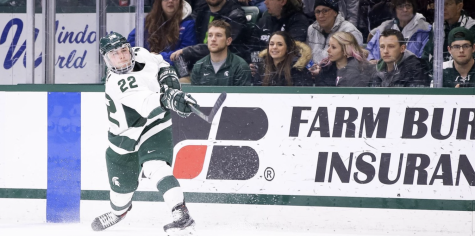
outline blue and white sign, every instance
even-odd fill
[[[56,61],[55,74],[55,83],[59,84],[72,83],[97,83],[101,80],[97,76],[97,67],[99,56],[96,29],[96,15],[93,13],[74,13],[70,14],[56,14],[55,61]],[[26,29],[27,27],[26,14],[0,14],[0,58],[0,72],[3,76],[0,79],[0,84],[20,84],[27,83],[26,78]],[[133,28],[135,23],[135,18],[133,13],[109,13],[107,20],[107,30],[121,33],[126,37]],[[35,21],[35,83],[44,83],[43,72],[43,61],[42,54],[43,38],[41,14],[36,14]]]

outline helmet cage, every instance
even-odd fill
[[[109,51],[105,53],[103,57],[108,69],[117,74],[123,74],[127,73],[132,70],[135,64],[135,54],[132,49],[132,48],[129,43],[124,43],[123,45],[117,48],[109,50]],[[130,61],[120,66],[114,65],[112,62],[111,57],[113,57],[113,53],[116,51],[120,50],[125,47],[127,47],[130,55]]]

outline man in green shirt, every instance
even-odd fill
[[[451,30],[448,36],[448,46],[447,48],[453,60],[448,61],[443,63],[443,87],[474,87],[475,83],[475,61],[472,55],[475,51],[474,40],[474,34],[469,30],[463,27],[458,27]]]
[[[210,54],[195,63],[191,76],[191,84],[194,85],[222,86],[247,86],[251,85],[251,72],[248,64],[245,60],[229,51],[228,48],[232,41],[230,30],[230,25],[224,21],[220,20],[216,20],[209,23],[208,34],[208,41],[207,43]]]

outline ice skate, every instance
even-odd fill
[[[185,204],[185,203],[177,205],[173,208],[172,212],[173,218],[173,222],[164,226],[164,231],[169,235],[194,235],[194,227],[195,223],[194,221],[189,214],[189,212]]]
[[[130,211],[132,207],[132,204],[123,214],[119,215],[115,215],[114,213],[110,212],[104,214],[100,216],[95,218],[91,225],[92,229],[95,231],[101,231],[106,229],[116,224],[122,220],[123,219],[124,219],[128,211]]]

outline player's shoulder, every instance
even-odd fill
[[[141,54],[139,55],[146,54],[150,54],[150,50],[149,52],[146,48],[140,47],[132,47],[132,50],[136,55]]]
[[[147,64],[148,62],[152,62],[159,65],[161,67],[165,66],[169,66],[169,65],[163,58],[161,54],[152,53],[147,50],[147,49],[140,47],[133,47],[132,49],[134,53],[135,59],[136,62]]]
[[[145,48],[141,47],[133,47],[132,50],[134,54],[135,58],[135,60],[140,62],[143,63],[147,61],[152,59],[153,54]]]
[[[111,71],[109,71],[107,76],[106,77],[106,84],[113,81],[116,81],[122,78],[126,78],[127,76],[127,74],[118,74]]]

